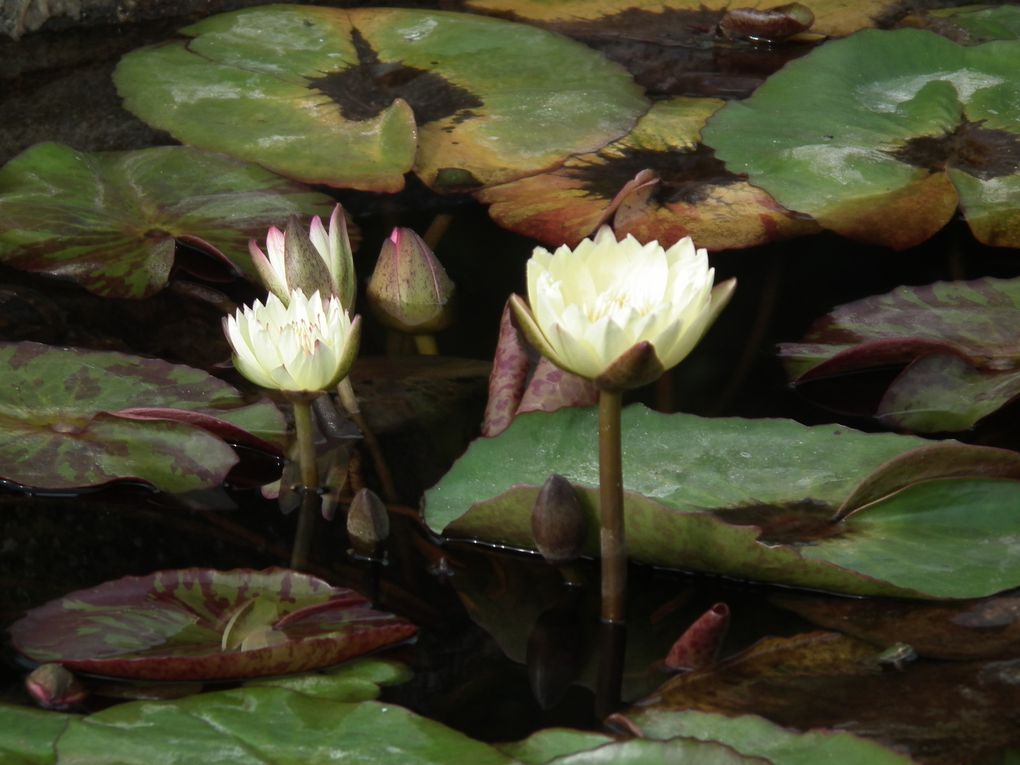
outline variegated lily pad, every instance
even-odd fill
[[[973,44],[996,40],[1020,40],[1020,8],[1014,5],[993,6],[968,5],[963,7],[932,10],[904,19],[903,24],[925,28],[963,44]]]
[[[810,394],[813,383],[852,376],[863,371],[904,367],[888,387],[873,413],[890,426],[920,432],[963,431],[1020,396],[1020,349],[1014,328],[1020,320],[1020,281],[988,278],[964,282],[943,282],[921,287],[904,287],[837,307],[810,330],[803,342],[783,344],[779,348],[792,381]]]
[[[286,426],[280,411],[267,400],[248,405],[233,387],[197,369],[118,353],[59,348],[29,342],[0,344],[0,365],[5,370],[4,385],[0,387],[0,479],[27,487],[60,490],[97,486],[119,480],[145,481],[162,490],[180,492],[218,486],[239,458],[223,439],[277,452],[286,438]]]
[[[868,31],[824,45],[775,74],[746,101],[729,104],[711,119],[702,136],[731,171],[748,174],[750,182],[765,189],[787,208],[813,215],[823,226],[853,238],[901,249],[921,243],[941,228],[960,206],[976,237],[985,244],[1020,247],[1020,42],[992,42],[966,48],[928,31],[905,29],[893,31]]]
[[[337,663],[412,638],[417,628],[403,618],[369,609],[367,600],[352,590],[333,587],[321,579],[286,569],[220,571],[194,568],[158,572],[144,577],[127,577],[69,594],[28,612],[9,629],[15,650],[34,662],[57,662],[73,670],[111,676],[151,680],[204,680],[245,678],[305,671]]]
[[[143,298],[165,287],[174,262],[177,242],[188,244],[222,260],[227,268],[256,278],[247,249],[248,239],[261,239],[270,225],[282,225],[289,215],[329,215],[332,199],[250,163],[187,147],[161,147],[136,151],[85,153],[57,143],[42,143],[27,150],[0,168],[0,261],[16,268],[71,279],[92,292],[108,297]]]
[[[122,59],[114,78],[129,110],[187,143],[228,152],[305,181],[377,191],[398,191],[411,168],[428,184],[436,189],[471,188],[506,181],[550,168],[571,153],[592,150],[625,133],[648,105],[624,70],[580,44],[533,27],[464,14],[391,8],[354,10],[282,5],[265,6],[212,17],[182,30],[185,38],[133,52]]]
[[[635,405],[623,410],[623,468],[629,556],[644,563],[853,594],[938,598],[980,597],[1020,586],[1020,549],[1012,542],[1020,532],[1020,457],[1011,451],[948,442],[941,446],[954,454],[931,453],[931,442],[908,436],[860,433],[833,424],[809,428],[790,421],[662,415]],[[445,535],[534,550],[530,518],[538,490],[553,470],[573,482],[588,520],[584,550],[591,555],[598,550],[598,495],[597,420],[594,410],[567,410],[519,415],[499,437],[477,440],[425,499],[425,519],[432,529]]]
[[[709,18],[701,23],[712,27],[725,11],[736,8],[766,9],[785,4],[785,0],[601,0],[597,2],[586,0],[559,0],[553,3],[546,0],[467,0],[466,5],[474,10],[496,14],[532,23],[574,26],[581,23],[601,21],[608,29],[617,26],[627,18],[643,14],[649,17],[648,26],[668,27],[667,19],[674,13],[682,20],[682,14],[701,14]],[[802,4],[810,8],[815,18],[812,30],[825,35],[842,36],[875,25],[878,20],[905,5],[904,0],[858,0],[854,2],[843,0],[802,0]]]
[[[618,235],[633,234],[638,240],[672,242],[690,235],[698,245],[712,250],[748,247],[818,230],[812,221],[790,215],[768,195],[726,169],[710,150],[698,141],[706,120],[724,104],[718,99],[677,98],[655,104],[627,136],[594,153],[575,156],[553,171],[485,189],[476,196],[490,205],[490,215],[502,226],[555,246],[562,244],[575,245],[603,223],[611,220]]]

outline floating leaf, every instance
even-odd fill
[[[725,169],[713,152],[698,141],[706,120],[724,104],[720,99],[677,98],[655,104],[628,135],[595,153],[572,157],[554,171],[486,189],[476,194],[480,200],[490,204],[490,215],[502,226],[549,244],[574,246],[610,218],[618,235],[633,234],[638,240],[672,242],[689,235],[697,245],[713,250],[747,247],[818,230],[814,222],[794,218],[765,193]]]
[[[669,739],[675,736],[686,736],[721,742],[744,754],[763,757],[775,765],[805,765],[809,763],[826,761],[843,765],[908,765],[913,761],[874,742],[842,731],[814,730],[800,733],[775,725],[760,717],[749,715],[734,717],[694,710],[676,711],[657,708],[636,718],[614,715],[614,722],[626,721],[643,736],[655,739]]]
[[[367,600],[352,590],[334,587],[315,577],[284,569],[220,571],[194,568],[158,572],[144,577],[127,577],[69,594],[30,611],[10,629],[14,649],[35,662],[55,661],[75,670],[113,676],[152,680],[204,680],[237,678],[299,672],[334,664],[410,638],[417,631],[413,624],[398,617],[369,609]],[[239,635],[231,635],[239,613],[250,615],[242,630],[247,636],[260,626],[279,632],[283,639],[247,648]]]
[[[6,371],[5,385],[0,388],[0,477],[31,488],[70,489],[97,486],[116,480],[141,480],[163,490],[180,492],[218,486],[238,457],[223,438],[277,452],[287,433],[281,412],[267,400],[247,405],[233,387],[197,369],[119,353],[60,348],[26,342],[0,344],[0,363]]]
[[[970,6],[930,10],[918,15],[912,15],[903,20],[902,24],[925,28],[963,44],[971,44],[997,40],[1020,40],[1020,8],[1010,5],[1005,5],[1000,7]]]
[[[7,765],[55,765],[57,757],[54,747],[56,738],[65,730],[73,715],[54,712],[46,712],[21,706],[0,703],[0,759]]]
[[[255,165],[188,147],[160,147],[136,151],[87,153],[56,143],[41,143],[23,152],[0,169],[0,261],[15,268],[72,279],[93,293],[111,297],[142,298],[165,287],[174,260],[177,241],[199,248],[250,277],[257,278],[246,247],[250,238],[263,238],[269,225],[279,225],[291,214],[328,216],[333,200]]]
[[[804,743],[818,747],[801,753],[805,762],[901,763],[907,761],[903,756],[885,752],[876,746],[870,758],[861,741],[850,747],[846,760],[837,753],[854,742],[843,739],[848,733],[865,736],[933,765],[985,762],[999,750],[1015,744],[1020,688],[1015,682],[1016,662],[915,662],[900,670],[882,668],[879,649],[854,638],[829,632],[812,632],[785,638],[766,638],[747,651],[708,670],[673,677],[659,691],[623,714],[639,730],[679,733],[675,712],[692,709],[735,715],[754,712],[777,724],[805,728],[838,728],[840,733],[819,732]],[[705,723],[705,731],[693,734],[722,740],[745,752],[739,738],[731,740],[707,720],[692,719],[688,724]],[[762,724],[745,723],[750,740],[755,738],[754,729]],[[777,736],[780,751],[785,748]]]
[[[502,15],[534,23],[558,25],[600,21],[608,27],[619,26],[626,18],[643,14],[649,17],[648,25],[665,26],[670,13],[687,14],[710,12],[709,20],[702,22],[712,28],[724,11],[730,8],[767,8],[783,4],[780,0],[607,0],[599,3],[588,0],[559,0],[553,3],[546,0],[467,0],[466,5],[474,10]],[[815,15],[815,21],[812,30],[827,35],[843,36],[872,25],[879,19],[902,5],[901,0],[859,0],[850,4],[844,0],[811,0],[805,3]]]
[[[909,644],[920,656],[952,660],[981,659],[1020,659],[1020,595],[1014,591],[989,598],[958,603],[944,603],[934,604],[882,599],[852,599],[803,595],[775,596],[770,601],[826,629],[838,630],[881,647],[902,643]]]
[[[838,507],[885,461],[931,443],[914,437],[860,433],[832,424],[810,428],[784,420],[704,419],[686,415],[662,415],[634,405],[623,414],[624,481],[629,553],[635,561],[849,593],[951,598],[980,597],[1020,585],[1020,551],[1012,541],[1020,531],[1020,515],[1014,509],[1020,497],[1020,482],[971,478],[935,480],[931,472],[923,474],[926,482],[909,486],[838,523],[829,522]],[[552,468],[576,485],[591,528],[597,528],[598,476],[595,411],[563,410],[555,413],[521,415],[500,437],[477,440],[441,482],[426,494],[425,517],[431,529],[449,536],[533,549],[529,514],[538,491]],[[590,537],[585,550],[594,555],[598,541]]]
[[[624,70],[582,45],[534,27],[463,14],[390,8],[353,10],[280,5],[259,7],[213,17],[181,30],[188,37],[127,54],[114,74],[127,109],[185,142],[235,154],[305,181],[377,191],[400,191],[410,169],[436,190],[474,188],[546,170],[571,153],[592,150],[625,133],[648,106]]]
[[[987,278],[964,282],[942,282],[920,287],[904,287],[837,307],[813,326],[803,342],[780,345],[780,353],[795,384],[810,392],[812,383],[869,370],[905,366],[879,401],[875,414],[888,425],[921,432],[961,431],[1020,396],[1020,352],[1013,328],[1020,319],[1020,281]]]
[[[928,31],[905,29],[893,31],[870,30],[821,47],[775,74],[746,101],[729,104],[712,118],[702,136],[731,171],[748,175],[750,182],[765,189],[787,208],[811,215],[824,226],[852,238],[902,249],[924,242],[951,218],[959,204],[979,241],[998,246],[1020,246],[1020,50],[1020,42],[994,42],[966,48]]]

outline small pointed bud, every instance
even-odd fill
[[[376,549],[389,537],[389,520],[386,506],[374,491],[363,487],[355,495],[348,510],[347,521],[348,535],[355,553],[367,557],[375,557]]]
[[[456,287],[427,244],[414,232],[406,228],[396,228],[383,245],[374,271],[369,281],[366,294],[373,312],[382,323],[394,329],[413,334],[430,334],[446,328],[452,322],[452,301]]]
[[[543,485],[536,499],[532,514],[532,532],[536,545],[543,556],[551,563],[563,563],[576,559],[583,549],[587,535],[587,519],[574,487],[562,476],[553,473]]]
[[[300,289],[307,297],[317,292],[324,297],[334,294],[334,286],[332,277],[325,261],[313,245],[308,232],[297,217],[293,215],[288,220],[284,236],[286,281],[290,290]],[[348,305],[344,304],[344,309],[349,309]]]
[[[65,710],[79,707],[89,695],[88,690],[72,673],[61,665],[56,663],[47,663],[39,666],[25,678],[25,688],[34,701],[42,708],[53,710]]]
[[[730,619],[730,611],[726,603],[717,603],[696,620],[673,645],[665,661],[666,667],[673,670],[691,671],[710,667],[715,663],[728,630]]]

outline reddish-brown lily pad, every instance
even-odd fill
[[[888,293],[839,306],[813,326],[803,342],[784,344],[779,347],[790,377],[809,394],[814,384],[870,370],[906,367],[890,383],[874,412],[885,424],[920,432],[958,431],[967,429],[1020,396],[1020,346],[1012,329],[1020,319],[1020,281],[987,278],[964,282],[942,282],[920,287],[901,287]]]
[[[281,413],[268,399],[249,405],[231,385],[194,368],[117,353],[58,348],[31,342],[0,344],[0,364],[5,370],[5,384],[0,387],[0,478],[26,487],[59,490],[97,486],[119,480],[143,481],[163,490],[180,492],[218,486],[238,459],[228,441],[278,453],[288,432]]]
[[[411,638],[418,629],[403,618],[370,609],[366,599],[352,590],[333,587],[319,578],[285,569],[219,571],[195,568],[157,572],[143,577],[127,577],[72,593],[30,611],[9,630],[16,651],[34,662],[57,662],[73,670],[111,676],[152,680],[205,680],[243,678],[299,672],[334,664]]]
[[[234,154],[301,180],[375,191],[399,191],[410,170],[438,190],[473,188],[547,170],[571,153],[592,150],[625,133],[648,106],[639,89],[622,69],[583,45],[535,27],[466,14],[391,8],[353,10],[277,4],[211,17],[181,31],[187,37],[133,52],[121,61],[114,78],[129,110],[185,142]]]
[[[187,244],[220,260],[227,269],[257,279],[246,245],[251,238],[262,239],[269,226],[282,224],[290,214],[329,216],[332,199],[250,163],[188,147],[161,147],[136,151],[85,153],[57,143],[42,143],[25,151],[0,168],[0,261],[15,268],[71,279],[90,291],[108,297],[143,298],[165,287],[174,262],[177,242]]]
[[[672,242],[690,235],[698,245],[712,250],[748,247],[818,230],[817,225],[804,217],[794,218],[768,195],[727,170],[710,149],[700,143],[700,132],[707,119],[725,103],[717,99],[678,98],[655,104],[628,135],[595,153],[574,156],[554,171],[486,189],[478,193],[479,200],[490,204],[490,215],[502,226],[555,246],[562,244],[573,246],[609,220],[619,235],[632,234],[639,240]]]

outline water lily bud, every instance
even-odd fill
[[[557,474],[551,474],[540,490],[532,511],[532,532],[536,545],[543,556],[551,563],[563,563],[576,559],[582,550],[587,534],[587,519],[575,490],[568,480]]]
[[[355,553],[367,557],[374,557],[378,546],[389,537],[389,520],[386,506],[374,491],[363,487],[355,495],[349,507],[347,518],[347,527],[348,535]]]
[[[394,329],[413,334],[429,334],[446,328],[452,321],[452,302],[455,286],[427,244],[412,230],[405,228],[395,228],[382,247],[376,267],[369,281],[366,294],[373,312],[382,323]]]
[[[296,216],[290,216],[285,233],[274,226],[268,230],[265,253],[253,240],[249,242],[249,251],[256,269],[265,287],[286,305],[293,290],[301,290],[306,296],[318,292],[324,296],[336,296],[346,311],[351,312],[356,296],[356,276],[354,270],[352,250],[347,229],[346,217],[341,206],[336,205],[330,218],[328,231],[318,216],[314,217],[306,233]]]
[[[724,603],[716,603],[689,626],[672,647],[665,660],[665,666],[670,670],[689,671],[707,668],[715,663],[729,627],[730,619],[730,608]]]
[[[43,708],[53,710],[65,710],[79,707],[90,694],[83,684],[76,678],[74,674],[58,663],[47,663],[39,666],[25,678],[25,688],[36,703]]]

